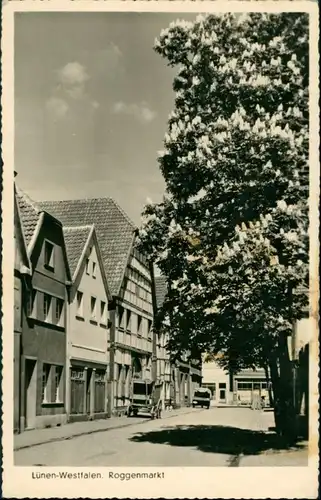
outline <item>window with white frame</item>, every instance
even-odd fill
[[[51,401],[50,400],[50,366],[51,365],[43,363],[42,378],[42,402],[46,403]]]
[[[54,402],[62,402],[63,397],[62,394],[62,375],[63,367],[61,366],[55,366],[54,393]]]
[[[118,306],[118,328],[120,329],[124,329],[125,325],[125,310],[122,306]]]
[[[27,302],[27,315],[32,318],[36,318],[37,316],[37,291],[34,289],[32,289],[28,295]]]
[[[79,290],[78,289],[76,296],[76,300],[77,310],[76,315],[79,317],[83,318],[83,292],[82,292]]]
[[[131,332],[131,328],[132,314],[130,310],[127,310],[126,326],[126,330],[130,332]]]
[[[106,325],[107,323],[107,307],[106,302],[102,301],[101,301],[100,308],[100,323]]]
[[[55,312],[55,323],[60,326],[63,326],[64,320],[63,309],[64,311],[64,303],[63,299],[57,298],[56,297]]]
[[[44,244],[44,263],[45,267],[50,269],[53,270],[54,268],[54,246],[51,242],[47,241],[45,241]]]
[[[88,274],[89,276],[90,272],[90,262],[88,257],[86,260],[86,274]]]
[[[92,273],[93,278],[96,278],[96,272],[97,266],[95,262],[93,262]]]
[[[137,333],[138,335],[142,335],[142,317],[139,315],[137,315]]]
[[[91,297],[90,305],[91,307],[91,320],[93,321],[97,321],[97,301],[96,297],[92,296]]]
[[[52,297],[48,294],[44,293],[43,298],[43,307],[44,321],[52,323]]]

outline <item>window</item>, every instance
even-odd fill
[[[148,337],[151,337],[152,335],[152,320],[148,320]]]
[[[56,366],[55,369],[55,387],[54,398],[54,402],[62,402],[62,372],[63,368],[60,366]]]
[[[62,326],[63,324],[63,316],[62,311],[63,313],[64,302],[62,299],[58,298],[56,298],[55,316],[55,320],[56,324]]]
[[[37,315],[37,299],[36,301],[37,295],[37,291],[33,289],[32,290],[28,295],[27,310],[27,316],[35,318]]]
[[[76,299],[77,301],[77,311],[76,315],[80,317],[83,317],[83,294],[82,292],[78,290],[77,293]]]
[[[96,267],[97,267],[95,262],[93,262],[92,273],[93,278],[96,278]]]
[[[238,382],[237,385],[237,389],[240,390],[250,390],[251,392],[252,388],[252,383],[250,382]]]
[[[91,299],[91,319],[92,321],[96,321],[97,319],[97,313],[96,308],[97,302],[96,298],[92,296]]]
[[[127,310],[127,321],[126,330],[130,332],[131,330],[131,311],[129,310]]]
[[[42,402],[49,402],[50,400],[50,383],[49,385],[50,377],[50,365],[48,364],[43,364],[42,379]]]
[[[107,325],[107,311],[106,302],[102,301],[101,302],[100,318],[100,322],[105,325],[106,323]]]
[[[119,306],[118,309],[118,326],[120,329],[124,329],[124,322],[125,320],[124,315],[125,311],[123,307],[121,306]]]
[[[86,260],[86,274],[90,275],[88,274],[90,274],[89,266],[90,268],[90,263],[88,257]]]
[[[52,312],[51,310],[52,298],[51,296],[45,293],[43,297],[43,304],[44,320],[47,322],[51,322],[52,320],[51,314]]]
[[[47,241],[45,241],[44,258],[44,263],[45,267],[49,268],[53,270],[54,268],[54,245],[51,243]]]
[[[225,389],[226,387],[226,383],[219,383],[219,389]]]
[[[137,334],[140,335],[142,334],[142,317],[138,315],[137,318]]]

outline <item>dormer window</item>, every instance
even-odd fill
[[[51,269],[49,270],[54,270],[54,245],[48,241],[45,241],[44,256],[44,263],[45,267]]]

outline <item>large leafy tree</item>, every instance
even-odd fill
[[[166,194],[161,204],[148,204],[144,210],[144,225],[140,232],[140,246],[153,260],[167,278],[169,291],[158,321],[167,316],[170,320],[170,350],[177,353],[188,350],[194,355],[206,351],[223,354],[219,362],[231,370],[255,366],[270,367],[275,400],[277,426],[284,430],[293,411],[291,404],[291,372],[286,340],[296,320],[300,319],[307,295],[297,292],[307,286],[308,266],[308,16],[302,13],[254,14],[239,16],[229,14],[200,17],[194,22],[177,21],[164,30],[155,44],[155,50],[179,71],[172,85],[176,93],[175,108],[169,118],[163,151],[159,153],[159,164],[166,183]]]

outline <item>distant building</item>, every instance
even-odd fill
[[[20,404],[21,382],[21,360],[22,338],[22,319],[24,312],[23,304],[28,295],[31,284],[31,263],[28,255],[26,243],[23,232],[18,204],[16,194],[16,188],[14,185],[14,246],[15,250],[14,259],[14,366],[14,403],[13,408],[14,412],[13,419],[13,426],[14,432],[20,432],[20,426],[21,409]]]
[[[24,313],[22,317],[21,360],[21,374],[20,423],[21,430],[43,427],[65,423],[67,418],[65,402],[66,358],[66,313],[68,302],[68,287],[70,283],[70,273],[67,258],[61,222],[47,213],[35,203],[21,190],[17,189],[16,196],[29,257],[32,269],[31,288],[27,301],[23,302]]]
[[[109,412],[124,410],[130,401],[131,384],[134,377],[152,381],[153,334],[152,329],[153,316],[152,297],[152,280],[150,267],[147,259],[135,249],[135,235],[136,227],[115,201],[110,198],[100,198],[98,199],[72,200],[49,202],[42,202],[41,206],[60,219],[65,226],[95,225],[106,276],[112,299],[109,305],[111,323],[110,336],[110,364],[109,379],[110,385]]]
[[[205,354],[203,358],[202,369],[202,387],[207,387],[211,392],[211,404],[215,405],[229,403],[232,399],[230,384],[230,374],[220,367],[216,360],[206,361],[206,357]]]
[[[72,276],[72,284],[70,292],[70,304],[68,314],[67,374],[67,395],[66,402],[70,421],[89,419],[107,417],[109,348],[110,343],[109,332],[109,315],[108,306],[112,299],[109,291],[102,258],[94,225],[88,226],[64,227],[63,231],[67,250],[67,254]]]

